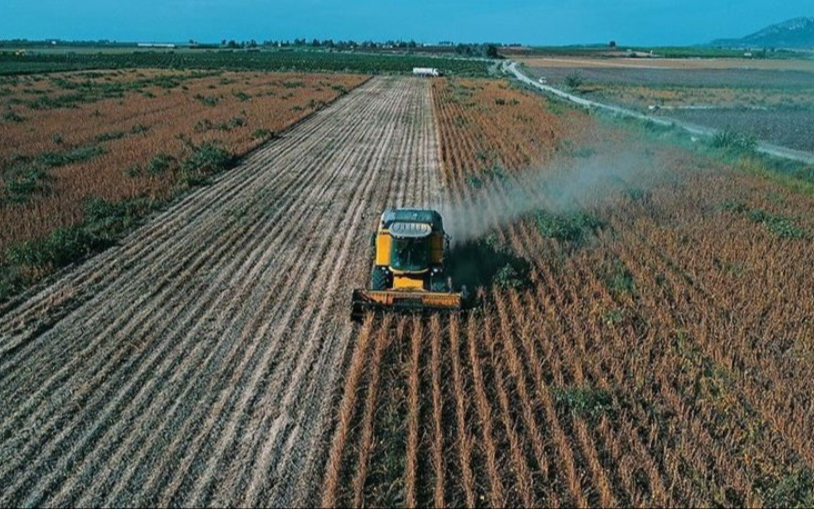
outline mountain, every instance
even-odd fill
[[[792,48],[796,49],[809,48],[814,49],[814,17],[801,17],[773,25],[740,39],[721,39],[713,41],[710,45],[722,47],[778,48]]]

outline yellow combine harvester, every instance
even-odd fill
[[[466,289],[454,293],[451,279],[444,270],[448,251],[449,239],[445,234],[442,217],[437,211],[424,209],[388,209],[382,215],[373,242],[375,249],[375,259],[371,274],[371,289],[357,289],[353,291],[351,319],[359,321],[367,310],[390,310],[419,312],[427,310],[461,310],[466,296]]]

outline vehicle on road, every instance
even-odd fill
[[[412,71],[413,75],[417,76],[432,77],[439,77],[443,74],[436,68],[431,68],[415,67]]]

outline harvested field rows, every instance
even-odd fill
[[[289,131],[206,188],[196,191],[116,247],[80,266],[14,309],[4,309],[0,319],[0,449],[5,460],[0,467],[0,505],[122,506],[169,505],[270,505],[307,504],[315,494],[328,451],[334,388],[340,386],[354,330],[348,320],[347,291],[367,283],[369,252],[367,233],[384,206],[431,203],[440,200],[436,138],[428,81],[376,78]],[[384,350],[379,333],[362,342]]]
[[[503,214],[519,199],[537,203],[540,211],[558,210],[540,184],[540,173],[522,170],[523,156],[534,146],[517,131],[497,128],[504,119],[494,111],[494,95],[451,97],[446,86],[434,88],[445,174],[452,203],[474,202],[461,222],[489,233],[466,252],[491,255],[479,259],[481,310],[447,319],[367,318],[355,347],[340,409],[341,433],[335,434],[321,501],[325,504],[471,506],[480,505],[613,506],[804,505],[813,498],[814,456],[809,438],[814,431],[814,394],[810,385],[813,324],[800,318],[812,314],[811,233],[792,234],[801,222],[776,218],[814,218],[811,201],[777,185],[668,146],[596,125],[587,133],[584,121],[548,118],[567,138],[579,134],[589,152],[611,166],[615,153],[623,151],[665,171],[646,173],[626,182],[612,202],[578,204],[597,221],[581,238],[567,237],[544,221],[552,215],[522,216],[507,222]],[[490,278],[489,257],[502,259],[518,271],[517,280]],[[495,151],[505,173],[483,173],[482,150]],[[537,152],[534,161],[552,159],[556,142]],[[575,155],[577,167],[592,155]],[[472,90],[482,89],[480,83],[462,83]]]

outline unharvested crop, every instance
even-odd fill
[[[284,129],[340,96],[336,91],[321,87],[322,76],[295,74],[210,73],[185,71],[132,71],[61,74],[48,80],[35,81],[38,98],[51,97],[47,109],[40,103],[28,104],[24,122],[0,126],[0,222],[0,280],[6,280],[0,300],[6,299],[54,267],[14,267],[4,253],[25,241],[34,244],[58,230],[69,231],[84,220],[84,202],[97,198],[112,202],[149,202],[142,212],[158,207],[182,190],[208,181],[209,177],[231,166],[235,160],[273,137],[270,133]],[[33,76],[13,79],[6,101],[28,97]],[[279,87],[294,80],[301,84],[288,99],[262,93],[270,87]],[[330,79],[351,89],[368,79],[362,76],[336,75]],[[296,112],[290,111],[290,104],[306,104]],[[144,96],[142,91],[154,91],[153,97]],[[92,245],[83,252],[93,252]]]
[[[418,379],[422,398],[380,399],[379,416],[396,412],[409,434],[386,433],[393,470],[367,476],[362,502],[337,491],[337,504],[386,505],[394,500],[426,505],[562,505],[575,506],[730,505],[801,504],[814,495],[808,479],[814,456],[809,436],[814,430],[811,354],[814,328],[801,318],[812,312],[811,237],[800,228],[814,219],[814,208],[806,196],[701,154],[570,112],[564,119],[526,105],[522,114],[546,117],[546,123],[502,125],[512,96],[524,102],[525,94],[490,83],[456,81],[435,83],[434,95],[449,209],[466,215],[458,219],[471,230],[488,232],[483,238],[467,240],[467,258],[513,256],[528,264],[524,271],[496,270],[493,277],[475,280],[480,306],[466,315],[432,320],[424,327]],[[609,172],[614,183],[600,193],[570,193],[571,210],[552,198],[569,167],[578,175],[586,160],[610,161],[620,150],[645,163],[646,172]],[[398,332],[414,322],[399,317],[392,326],[373,322],[374,331],[391,333],[390,356],[400,367],[382,371],[380,385],[411,387],[415,379],[415,336]],[[538,211],[504,217],[516,199],[536,195]],[[556,135],[542,147],[528,133],[542,124]],[[560,137],[577,140],[580,150],[557,153]],[[496,161],[506,170],[502,179],[491,178],[482,171]],[[415,457],[427,459],[422,478],[411,473]],[[417,455],[413,415],[428,415],[421,421]],[[579,179],[586,186],[606,185],[602,179]],[[455,201],[475,200],[476,206],[454,206]],[[507,94],[503,105],[496,104],[494,94]],[[399,420],[378,425],[399,430]],[[342,468],[354,472],[354,463],[345,459]],[[483,185],[473,189],[471,176],[479,177]],[[438,458],[439,443],[447,454]],[[410,482],[393,483],[401,475]]]

